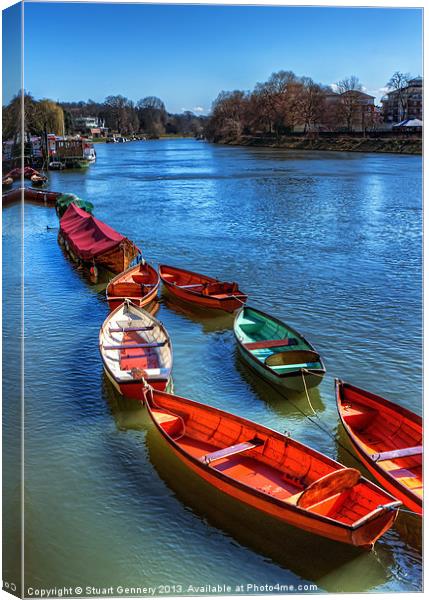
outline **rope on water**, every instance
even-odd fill
[[[268,385],[277,393],[284,398],[291,404],[307,419],[314,425],[326,434],[354,459],[355,463],[359,461],[352,451],[341,443],[337,436],[333,434],[325,427],[323,422],[312,406],[307,389],[305,384],[305,389],[307,396],[307,400],[313,412],[316,419],[314,419],[303,411],[300,407],[273,385],[266,379],[263,381]],[[317,375],[322,378],[325,374],[321,375],[312,372],[313,375]],[[301,369],[302,373],[303,372],[310,372],[306,369]],[[304,377],[303,373],[302,374],[303,378]]]
[[[308,403],[312,411],[314,416],[317,416],[317,414],[312,405],[307,388],[307,387],[304,374],[304,369],[302,369],[301,371],[302,381],[303,379],[303,384],[307,398]]]

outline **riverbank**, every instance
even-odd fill
[[[258,147],[281,148],[295,150],[307,150],[357,152],[369,152],[392,153],[422,155],[422,140],[419,138],[355,138],[346,136],[334,138],[316,138],[312,139],[300,137],[294,137],[286,136],[278,138],[259,136],[242,136],[239,138],[230,138],[216,142],[221,144]]]

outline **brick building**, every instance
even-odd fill
[[[409,81],[408,85],[400,90],[394,90],[385,95],[381,100],[383,108],[383,118],[385,122],[395,124],[407,119],[423,119],[423,81],[420,76]]]

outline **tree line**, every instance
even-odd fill
[[[53,101],[48,99],[37,101],[30,94],[26,93],[22,95],[19,92],[10,102],[7,106],[3,106],[2,117],[2,128],[3,140],[18,140],[21,136],[22,122],[24,126],[24,136],[33,135],[41,135],[46,131],[62,134],[64,126],[64,112],[60,105]]]
[[[151,96],[140,99],[136,103],[121,95],[112,95],[107,97],[103,103],[98,103],[92,100],[76,102],[62,103],[62,107],[64,111],[66,132],[71,132],[73,128],[73,121],[76,116],[93,116],[104,122],[106,126],[112,131],[127,135],[142,133],[155,138],[165,134],[177,134],[200,135],[203,130],[206,118],[196,115],[190,111],[179,114],[168,113],[163,101],[157,97]]]
[[[214,141],[239,139],[242,135],[272,135],[279,136],[299,130],[305,133],[320,131],[347,131],[376,129],[383,120],[381,110],[373,105],[369,96],[366,101],[359,78],[353,75],[337,82],[333,88],[313,81],[310,77],[298,76],[291,71],[282,70],[272,74],[266,82],[258,83],[252,91],[222,91],[213,103],[211,112],[205,131],[207,139]],[[411,76],[395,73],[387,84],[387,89],[405,89]]]
[[[21,110],[23,101],[25,135],[43,135],[44,131],[59,135],[76,133],[76,117],[96,117],[112,131],[125,135],[143,134],[154,139],[164,134],[204,135],[211,141],[238,139],[243,135],[285,135],[298,129],[306,133],[321,131],[346,131],[376,129],[383,119],[381,110],[370,102],[365,102],[362,85],[357,77],[353,75],[337,82],[333,88],[313,81],[310,77],[298,76],[291,71],[282,70],[272,74],[266,82],[256,84],[252,91],[222,91],[213,103],[210,117],[198,116],[189,111],[179,114],[168,113],[162,100],[154,96],[148,96],[135,102],[121,95],[110,95],[102,103],[91,100],[75,102],[56,102],[48,99],[36,100],[30,93],[17,94],[3,110],[3,140],[18,139],[21,129]],[[396,91],[400,105],[406,106],[407,98],[406,89],[411,78],[410,74],[396,72],[386,84],[387,90]]]
[[[92,100],[75,102],[56,102],[47,99],[37,100],[28,92],[22,96],[19,92],[7,106],[3,106],[3,140],[18,139],[21,131],[21,113],[23,105],[25,136],[32,135],[42,135],[46,132],[60,135],[76,133],[75,119],[79,117],[95,117],[102,121],[111,131],[124,135],[144,134],[149,137],[156,138],[164,134],[202,135],[207,117],[199,116],[190,111],[179,114],[168,113],[162,100],[153,96],[143,98],[136,103],[121,95],[109,96],[101,103]]]

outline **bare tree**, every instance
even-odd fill
[[[119,133],[125,128],[126,122],[126,110],[129,105],[129,102],[127,98],[121,95],[114,96],[107,96],[104,103],[108,125],[113,129],[116,129]]]
[[[337,92],[342,95],[338,107],[338,118],[345,124],[348,131],[353,131],[353,123],[356,119],[361,107],[360,101],[362,86],[357,76],[353,75],[336,83]]]
[[[298,105],[300,118],[304,126],[304,134],[315,129],[317,123],[322,121],[324,102],[324,92],[322,86],[316,83],[310,77],[301,77],[302,88],[298,100]]]
[[[391,90],[397,92],[399,111],[399,121],[403,121],[406,111],[407,103],[407,99],[406,88],[408,87],[411,76],[409,73],[402,73],[398,71],[395,72],[387,83],[387,88]]]
[[[248,115],[248,94],[242,91],[225,92],[223,91],[217,97],[212,106],[212,114],[206,129],[206,133],[210,139],[216,140],[221,139],[236,139],[241,136],[246,126]]]
[[[360,82],[358,76],[352,75],[344,79],[337,82],[336,86],[338,93],[343,93],[349,91],[362,91],[362,86]]]

